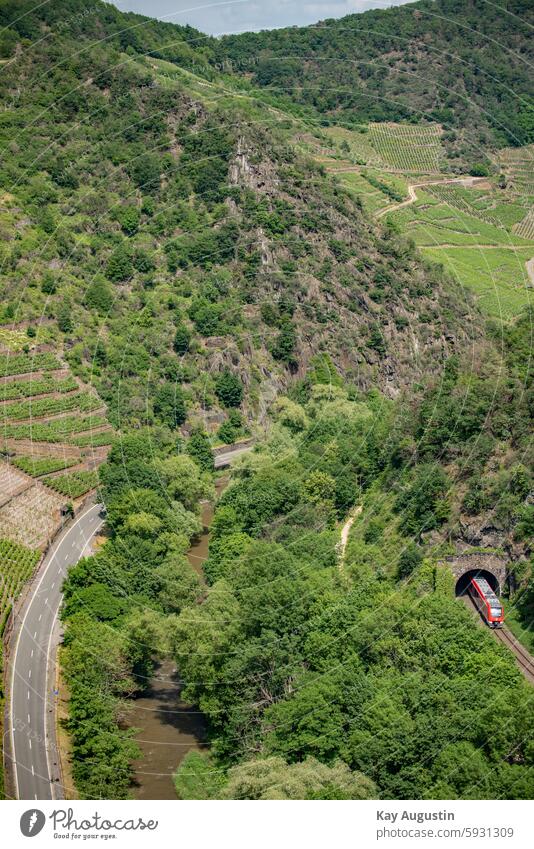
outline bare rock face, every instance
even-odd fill
[[[314,354],[327,350],[340,374],[350,375],[363,390],[375,385],[391,398],[410,385],[440,371],[446,358],[480,338],[476,310],[447,291],[443,280],[423,266],[415,252],[366,217],[351,199],[333,194],[329,202],[312,163],[297,162],[302,172],[310,171],[304,185],[301,178],[293,179],[294,169],[268,153],[267,145],[246,131],[238,137],[229,170],[229,184],[251,191],[268,215],[283,206],[293,224],[286,233],[273,233],[263,224],[254,229],[250,248],[259,255],[259,266],[250,305],[245,308],[251,324],[266,339],[269,331],[261,325],[258,306],[266,302],[275,306],[289,297],[295,305],[292,320],[297,338],[295,367],[291,370],[279,363],[272,366],[283,389],[294,375],[304,375]],[[299,260],[293,260],[286,236],[290,235],[299,246]],[[459,302],[464,304],[451,326],[451,313]],[[265,343],[260,358],[269,355],[269,344]],[[258,361],[257,352],[252,351],[253,363]],[[248,226],[242,215],[241,227]],[[231,210],[239,218],[239,208]]]

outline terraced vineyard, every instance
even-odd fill
[[[20,494],[10,500],[0,508],[0,538],[6,538],[32,548],[44,549],[50,542],[60,524],[61,512],[65,499],[56,494],[37,482]]]
[[[85,392],[79,392],[57,398],[49,397],[31,399],[3,406],[3,416],[4,422],[38,418],[51,416],[76,410],[82,412],[90,411],[101,407],[102,403],[93,393]]]
[[[371,145],[385,163],[397,170],[404,173],[427,174],[436,174],[442,171],[444,159],[444,151],[441,141],[442,130],[439,124],[418,125],[387,123],[369,124],[369,136]]]
[[[321,151],[318,137],[303,135],[302,142],[304,147],[323,160],[325,165],[330,165],[332,160],[345,160],[346,165],[372,166],[382,170],[394,171],[407,174],[422,174],[437,175],[445,172],[444,148],[441,141],[442,129],[439,124],[418,125],[394,123],[372,123],[358,130],[334,127],[324,131],[324,146]]]
[[[338,178],[343,185],[361,199],[363,205],[368,212],[375,213],[380,211],[391,205],[394,200],[399,200],[406,196],[408,184],[399,177],[386,173],[379,172],[375,169],[361,169],[361,172],[348,171],[339,173]]]
[[[508,320],[519,314],[527,304],[534,302],[534,293],[531,287],[525,264],[534,254],[534,249],[485,249],[458,247],[437,248],[425,247],[421,250],[430,259],[445,266],[460,282],[474,292],[480,308],[487,314],[498,319]]]
[[[479,190],[447,185],[418,189],[416,202],[390,213],[386,217],[413,239],[426,256],[446,267],[455,278],[474,292],[480,307],[488,314],[496,318],[508,320],[521,312],[533,299],[532,285],[525,264],[534,257],[534,241],[521,237],[515,224],[523,211],[521,206],[497,201],[499,197],[497,191]]]
[[[431,185],[424,190],[437,200],[448,207],[478,218],[497,227],[508,230],[522,220],[525,214],[525,206],[519,203],[505,202],[491,184],[486,184],[486,189],[475,186],[469,188],[461,185],[448,183],[443,185]],[[519,237],[528,238],[524,234],[519,232],[516,226],[514,230]]]
[[[73,445],[83,448],[91,447],[92,448],[106,447],[112,445],[113,439],[113,432],[110,428],[106,430],[104,430],[69,438],[68,442]]]
[[[54,472],[62,470],[78,463],[78,459],[74,459],[47,457],[34,457],[23,456],[12,459],[12,464],[25,473],[33,477],[40,477],[44,475],[48,475]]]
[[[55,354],[48,352],[30,353],[18,354],[4,353],[0,354],[0,377],[23,374],[40,371],[51,371],[61,369],[61,365]]]
[[[0,504],[3,504],[28,487],[31,483],[24,474],[6,463],[0,462]]]
[[[301,134],[295,142],[310,154],[346,188],[358,197],[366,210],[391,222],[414,241],[428,258],[444,265],[459,282],[474,291],[479,305],[487,314],[506,321],[520,313],[533,299],[533,283],[527,269],[527,263],[534,258],[534,145],[516,149],[505,149],[495,155],[495,170],[499,169],[505,177],[492,176],[475,180],[469,177],[456,178],[448,172],[442,141],[442,129],[438,124],[416,125],[391,124],[371,124],[359,130],[336,127]]]
[[[80,432],[91,431],[95,428],[108,425],[106,417],[102,415],[83,417],[72,415],[48,422],[41,423],[37,420],[30,423],[5,425],[3,432],[5,439],[30,439],[43,442],[61,442],[71,435]]]
[[[33,550],[7,539],[0,539],[0,634],[2,634],[8,617],[14,602],[20,593],[23,586],[33,573],[40,558],[41,552],[37,550]]]
[[[62,509],[67,501],[79,498],[96,486],[98,475],[94,465],[106,456],[106,447],[111,443],[112,431],[103,410],[102,402],[95,392],[81,385],[55,353],[41,350],[35,344],[33,351],[6,351],[0,355],[0,407],[3,439],[0,448],[11,462],[0,463],[0,537],[33,549],[44,549],[61,524]],[[4,342],[18,340],[23,330],[12,329],[4,332]],[[31,345],[37,332],[28,335],[24,327],[25,346]],[[77,466],[76,473],[53,476],[72,466]]]
[[[496,157],[496,161],[500,169],[506,177],[507,182],[512,191],[521,196],[525,196],[534,197],[534,143],[520,148],[509,148],[499,151]]]
[[[526,239],[534,240],[534,207],[529,210],[528,214],[513,228],[516,234]]]
[[[38,396],[43,394],[72,392],[78,388],[78,384],[74,377],[70,375],[63,378],[55,378],[47,377],[31,379],[13,380],[0,384],[0,402]]]
[[[448,245],[467,246],[471,245],[496,246],[504,245],[508,246],[527,247],[528,242],[509,230],[488,221],[484,217],[461,210],[458,205],[451,207],[449,202],[434,191],[435,187],[417,190],[417,200],[412,204],[389,214],[388,218],[393,221],[405,232],[413,238],[416,244],[425,246]]]
[[[77,499],[89,491],[97,487],[98,483],[98,473],[94,471],[81,471],[55,477],[48,477],[43,479],[43,483],[63,495],[72,499]]]

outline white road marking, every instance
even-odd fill
[[[27,694],[28,701],[30,698],[30,692],[28,689]]]
[[[28,721],[28,724],[30,724],[30,716],[28,713],[27,717]]]
[[[39,621],[41,621],[42,617],[42,614],[40,614],[38,620]]]
[[[64,538],[57,542],[55,551],[50,554],[50,561],[40,578],[34,593],[25,609],[23,618],[17,636],[13,658],[11,677],[11,693],[15,693],[15,677],[17,665],[17,657],[21,636],[24,631],[28,614],[36,597],[39,593],[41,586],[50,566],[53,562],[59,548]],[[15,728],[13,713],[14,701],[12,697],[10,709],[10,725],[12,749],[15,759],[15,764],[17,764],[16,755]],[[75,527],[90,513],[94,511],[94,506],[92,506],[82,514],[78,518],[69,529],[68,533],[72,532]],[[19,783],[18,770],[16,767],[14,772],[16,796],[19,797]],[[38,799],[36,793],[34,798]],[[28,724],[30,721],[28,714]]]
[[[32,649],[31,652],[31,657],[33,657],[34,653],[34,649]]]
[[[31,767],[32,775],[33,777],[35,773],[34,772],[34,768],[33,763]]]
[[[51,588],[54,588],[55,584],[55,582],[53,582],[51,586]]]
[[[43,700],[43,727],[45,730],[45,750],[48,774],[51,784],[51,798],[55,800],[55,793],[50,764],[48,740],[48,734],[46,734],[47,722],[46,712],[47,708],[47,696],[49,689],[50,650],[51,650],[52,639],[56,622],[61,604],[61,600],[55,612],[50,631],[46,655],[45,678],[45,697]]]
[[[37,633],[35,630],[33,638],[35,641],[37,634]]]
[[[31,751],[32,748],[32,742],[30,738],[29,740],[29,747]]]
[[[30,668],[28,675],[29,678],[31,678],[32,671]]]

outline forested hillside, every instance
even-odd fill
[[[337,187],[311,159],[297,153],[287,140],[283,116],[217,89],[197,97],[194,78],[180,75],[177,65],[141,56],[171,32],[178,45],[172,59],[182,68],[191,60],[190,32],[121,16],[102,4],[85,15],[68,1],[24,16],[13,24],[14,40],[0,77],[1,94],[10,107],[1,117],[1,145],[10,152],[1,169],[3,247],[1,320],[7,324],[44,318],[53,320],[71,368],[100,391],[114,425],[159,422],[173,428],[186,423],[214,427],[226,417],[221,411],[244,404],[249,420],[262,416],[268,403],[296,372],[303,372],[313,355],[324,349],[357,386],[379,385],[393,394],[429,369],[437,371],[446,356],[479,332],[472,324],[472,308],[455,284],[418,256],[413,246],[392,230],[372,223],[361,211],[358,201]],[[93,46],[99,32],[110,33]],[[124,45],[129,32],[137,43]],[[57,22],[63,5],[64,23]]]
[[[276,96],[322,114],[328,119],[348,126],[369,121],[435,121],[444,125],[449,135],[449,151],[453,157],[456,148],[466,148],[466,155],[475,156],[490,141],[501,146],[525,144],[534,141],[534,90],[531,70],[533,9],[528,0],[508,0],[497,5],[483,0],[427,0],[387,10],[374,10],[336,20],[325,20],[314,26],[226,36],[215,47],[216,60]]]
[[[436,450],[426,445],[420,463],[406,457],[407,441],[431,397],[426,399],[413,422],[395,420],[396,407],[375,396],[350,401],[343,390],[315,383],[295,401],[280,399],[275,411],[277,422],[263,450],[245,462],[218,504],[206,574],[211,585],[202,608],[186,607],[171,625],[175,656],[188,684],[186,693],[209,717],[214,736],[210,757],[192,752],[177,771],[176,788],[181,798],[530,798],[534,785],[531,745],[533,691],[487,631],[482,633],[472,616],[455,598],[451,573],[436,563],[440,546],[430,544],[435,529],[454,534],[453,465],[448,476],[435,460]],[[336,557],[336,521],[359,502],[364,504],[343,559]],[[463,467],[470,453],[469,441],[450,430],[446,437],[449,451],[461,453]],[[449,377],[451,389],[458,377],[453,366]]]
[[[502,319],[489,321],[451,274],[424,257],[396,219],[373,218],[371,212],[404,202],[406,186],[401,178],[372,169],[378,160],[405,166],[414,139],[397,124],[395,159],[380,131],[334,134],[328,124],[430,119],[446,125],[446,154],[468,165],[483,143],[516,145],[533,139],[525,23],[507,27],[503,13],[488,3],[428,2],[303,29],[210,40],[194,30],[123,13],[105,3],[61,0],[52,4],[4,3],[1,10],[0,125],[1,325],[24,342],[21,357],[37,357],[31,339],[45,328],[48,357],[60,350],[73,373],[96,390],[116,431],[108,458],[99,470],[100,495],[107,506],[107,542],[70,570],[64,589],[62,666],[71,697],[68,720],[74,781],[85,798],[124,798],[132,793],[132,761],[139,753],[125,724],[128,700],[145,690],[158,658],[175,658],[188,698],[209,722],[210,753],[189,755],[175,775],[179,798],[531,798],[533,791],[532,692],[507,653],[456,599],[444,558],[467,552],[494,553],[508,562],[507,603],[526,644],[531,639],[533,503],[531,317],[527,297]],[[215,509],[210,550],[203,570],[192,568],[185,553],[201,529],[201,501],[215,501],[213,447],[252,434],[257,448],[237,466]],[[424,127],[425,150],[406,171],[442,169],[441,127]],[[343,181],[327,168],[364,150],[372,166],[349,163]],[[504,200],[497,211],[514,224],[524,219],[527,190],[511,216]],[[441,209],[432,218],[425,197],[421,203],[436,229],[445,228]],[[513,2],[506,9],[527,21],[527,3]],[[346,549],[340,546],[340,527],[354,518]],[[528,239],[497,232],[529,252]],[[13,414],[27,411],[23,394]]]

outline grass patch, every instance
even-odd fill
[[[423,254],[430,259],[443,265],[461,284],[466,286],[474,292],[480,307],[485,313],[494,317],[508,320],[521,313],[525,306],[534,301],[534,290],[528,288],[529,280],[524,263],[534,255],[534,249],[498,250],[483,250],[475,248],[453,247],[451,248],[423,248]]]
[[[533,627],[530,623],[534,622],[534,609],[531,608],[527,611],[522,610],[520,606],[505,599],[504,604],[506,625],[519,642],[532,654],[534,654],[534,631]]]

